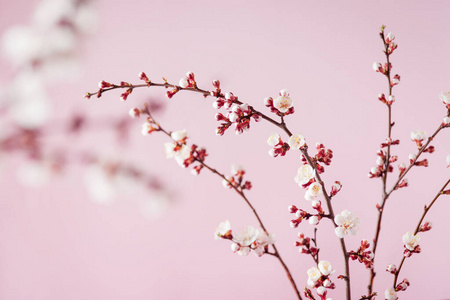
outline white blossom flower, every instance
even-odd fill
[[[373,70],[375,71],[379,71],[382,67],[382,65],[380,63],[376,62],[374,62],[373,65]]]
[[[384,163],[385,163],[383,158],[379,156],[378,155],[376,162],[377,165],[380,166],[384,165]]]
[[[315,182],[313,182],[313,183],[309,185],[307,192],[305,194],[305,199],[309,201],[310,201],[314,200],[317,196],[322,195],[323,192],[322,187],[319,183]]]
[[[396,265],[392,264],[390,264],[386,267],[386,271],[391,273],[394,274],[396,274],[394,273],[398,270],[397,269]]]
[[[412,153],[410,154],[408,155],[410,156],[408,156],[410,160],[415,160],[416,159],[416,155]]]
[[[171,138],[176,141],[180,141],[187,137],[187,133],[186,130],[178,130],[180,131],[175,131],[171,133]]]
[[[260,231],[259,235],[254,243],[255,247],[253,250],[254,250],[255,255],[259,256],[259,257],[263,255],[265,252],[265,247],[268,245],[276,243],[274,237],[276,236],[273,234],[269,234],[269,235],[265,232],[264,231]]]
[[[322,276],[322,275],[318,268],[314,267],[312,267],[307,270],[308,279],[315,282],[319,280]]]
[[[327,290],[325,287],[321,286],[319,286],[316,290],[318,295],[322,296],[323,295],[324,295]]]
[[[271,146],[275,146],[279,143],[280,137],[277,133],[273,134],[268,138],[267,143]]]
[[[312,225],[316,225],[320,222],[319,221],[318,217],[314,215],[315,216],[311,216],[308,221],[310,221],[308,222]]]
[[[416,141],[420,141],[424,140],[426,136],[426,132],[424,131],[414,131],[412,132],[411,133],[411,140]]]
[[[450,123],[450,117],[444,117],[443,121],[443,125],[449,125]]]
[[[177,162],[181,167],[185,168],[184,161],[188,158],[190,157],[191,151],[190,147],[186,146],[187,145],[182,145],[180,150],[176,151],[174,157]]]
[[[389,43],[395,39],[395,35],[391,32],[389,32],[386,36],[386,42]]]
[[[177,147],[177,144],[175,143],[168,142],[164,144],[167,159],[174,158],[181,167],[185,167],[184,162],[186,159],[190,157],[190,155],[191,151],[189,147],[185,145],[182,145],[177,151],[173,150]]]
[[[244,166],[238,165],[232,165],[231,168],[231,173],[236,176],[237,175],[240,173],[244,172],[245,171],[243,167]]]
[[[293,102],[289,95],[288,91],[286,90],[281,90],[280,92],[280,96],[275,99],[274,102],[274,107],[278,109],[281,113],[285,113],[293,106]]]
[[[187,88],[189,85],[188,79],[185,76],[183,79],[182,77],[179,81],[179,86],[181,86],[183,88]]]
[[[339,238],[343,238],[346,234],[355,235],[357,234],[359,228],[360,222],[359,218],[355,217],[350,211],[346,210],[344,210],[339,214],[335,216],[334,221],[339,226],[335,228],[335,232],[336,234]]]
[[[441,99],[444,103],[445,104],[450,104],[450,92],[443,92],[439,95],[440,101]]]
[[[230,122],[235,123],[237,123],[235,122],[239,119],[239,115],[235,112],[232,112],[228,114],[228,120],[229,118]]]
[[[231,230],[231,226],[229,221],[227,220],[225,221],[220,223],[214,234],[215,238],[215,239],[219,239],[223,236],[227,235]]]
[[[328,279],[327,279],[323,282],[323,286],[327,288],[332,286],[332,282]]]
[[[235,252],[239,253],[238,254],[243,256],[248,255],[251,249],[250,250],[250,245],[258,238],[259,234],[259,230],[251,226],[247,226],[245,229],[234,236],[235,241],[240,245],[237,246],[239,246]]]
[[[397,293],[396,292],[394,288],[392,287],[391,287],[385,290],[385,299],[388,300],[394,300],[398,299]]]
[[[328,261],[323,260],[319,262],[318,267],[321,273],[326,276],[334,273],[334,271],[332,267],[330,262]]]
[[[302,147],[306,144],[305,140],[303,136],[299,134],[295,134],[291,136],[288,141],[289,146],[294,149],[298,149]]]
[[[404,234],[402,239],[405,246],[407,250],[413,251],[420,241],[420,236],[418,235],[413,235],[412,233],[408,232]]]
[[[311,166],[307,164],[308,165],[304,165],[298,169],[297,176],[294,178],[296,183],[297,183],[301,186],[309,182],[315,175],[315,171]]]

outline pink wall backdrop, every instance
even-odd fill
[[[276,234],[277,245],[301,289],[306,285],[306,271],[314,262],[293,246],[299,231],[311,235],[313,227],[306,223],[295,229],[290,228],[288,206],[292,204],[310,209],[302,191],[293,180],[301,161],[293,152],[282,158],[270,158],[267,137],[278,130],[265,122],[254,124],[249,132],[238,136],[229,131],[222,138],[215,135],[215,112],[211,100],[191,93],[181,93],[168,101],[162,89],[135,90],[126,103],[119,102],[119,92],[106,93],[101,99],[82,100],[84,92],[96,90],[99,80],[140,82],[136,74],[143,71],[156,82],[163,76],[175,83],[188,71],[194,71],[200,87],[210,88],[212,79],[220,79],[223,90],[232,92],[244,101],[264,111],[263,99],[288,88],[297,113],[286,118],[290,128],[304,135],[310,144],[320,141],[335,152],[333,162],[323,175],[326,185],[341,180],[343,189],[333,202],[337,212],[347,208],[362,219],[358,236],[346,238],[348,247],[355,251],[362,239],[373,239],[377,214],[375,206],[381,199],[381,181],[367,178],[368,171],[375,165],[376,153],[387,134],[387,110],[377,99],[378,93],[387,92],[386,80],[372,69],[373,61],[385,61],[378,32],[382,24],[395,34],[399,46],[392,58],[394,72],[400,74],[402,81],[395,91],[393,136],[402,142],[392,150],[404,162],[416,148],[409,138],[411,130],[434,131],[445,116],[445,108],[438,98],[439,92],[450,90],[450,1],[281,1],[111,1],[99,0],[94,3],[98,14],[97,29],[81,43],[81,74],[73,81],[49,87],[55,108],[54,116],[63,118],[73,111],[79,111],[99,120],[109,116],[127,115],[129,109],[149,99],[161,100],[168,104],[165,112],[158,115],[159,121],[171,130],[187,129],[192,142],[205,146],[210,154],[206,161],[227,174],[232,164],[243,164],[254,187],[248,195],[270,231]],[[14,176],[21,159],[3,157],[0,186],[0,300],[107,299],[296,299],[281,266],[273,257],[241,257],[231,252],[229,242],[213,240],[213,232],[220,222],[228,218],[235,229],[250,225],[257,226],[257,221],[243,201],[233,192],[222,187],[221,180],[206,171],[196,178],[173,161],[165,159],[163,144],[167,139],[160,135],[144,137],[140,134],[140,121],[135,121],[129,144],[117,148],[109,135],[96,132],[72,146],[91,147],[132,162],[155,174],[170,187],[174,200],[169,209],[158,219],[148,220],[136,208],[135,200],[147,196],[141,193],[129,193],[104,206],[90,201],[84,187],[82,169],[76,166],[44,187],[36,189],[23,188]],[[449,132],[444,131],[435,142],[436,152],[428,156],[430,167],[413,169],[408,176],[410,187],[395,192],[387,204],[377,256],[376,289],[383,300],[384,290],[392,283],[392,276],[383,271],[387,264],[400,262],[403,251],[402,234],[414,230],[425,204],[429,203],[450,175],[444,159],[450,152]],[[407,260],[402,273],[412,283],[407,291],[399,294],[400,299],[450,299],[448,250],[450,246],[448,237],[450,202],[443,196],[426,217],[434,223],[434,229],[421,235],[422,253]],[[10,26],[27,23],[37,1],[23,0],[0,0],[0,35]],[[343,273],[343,258],[331,223],[326,220],[319,225],[318,241],[321,247],[321,259],[329,260],[339,275]],[[354,300],[366,292],[369,274],[361,263],[351,262]],[[335,278],[337,289],[328,294],[334,299],[343,299],[344,283]],[[2,61],[0,77],[5,82],[12,72],[7,61]],[[73,142],[61,139],[66,145]]]

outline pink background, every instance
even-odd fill
[[[102,99],[80,100],[85,91],[95,91],[99,80],[139,82],[137,74],[143,70],[156,82],[163,76],[176,83],[188,71],[194,71],[200,87],[211,88],[211,80],[220,79],[224,90],[233,92],[242,100],[264,111],[263,99],[285,88],[290,91],[297,112],[286,119],[293,132],[302,133],[310,144],[320,141],[335,151],[335,158],[323,177],[328,185],[339,179],[344,188],[334,202],[337,213],[347,208],[362,219],[359,236],[345,238],[349,249],[356,250],[361,239],[373,239],[376,216],[375,204],[380,200],[381,181],[366,177],[370,167],[375,166],[375,153],[387,134],[386,108],[376,99],[377,94],[387,90],[385,78],[372,71],[372,62],[384,60],[378,29],[383,24],[395,34],[399,47],[392,57],[394,71],[402,76],[402,82],[394,89],[397,100],[393,108],[394,127],[393,136],[401,139],[401,145],[392,149],[404,163],[416,147],[408,138],[412,130],[434,131],[445,115],[445,109],[437,94],[450,88],[450,17],[450,3],[446,1],[345,1],[282,1],[275,4],[271,1],[97,1],[99,25],[96,33],[83,44],[83,76],[73,83],[52,88],[52,95],[62,117],[72,110],[82,111],[92,116],[120,115],[151,97],[168,103],[167,111],[158,118],[170,130],[187,129],[193,142],[205,146],[209,152],[208,163],[228,174],[232,163],[244,164],[254,188],[248,195],[270,231],[276,234],[278,247],[301,288],[306,284],[306,271],[314,263],[293,246],[298,231],[312,234],[312,226],[303,223],[297,230],[289,227],[288,205],[295,204],[310,210],[302,190],[292,181],[301,162],[295,153],[275,159],[268,156],[267,136],[278,130],[267,123],[252,124],[252,130],[239,137],[228,131],[223,137],[216,136],[212,101],[190,93],[181,93],[166,101],[163,89],[135,90],[126,104],[119,102],[119,92],[106,93]],[[239,257],[230,251],[228,242],[213,240],[213,231],[220,222],[229,218],[234,229],[258,223],[238,195],[222,188],[221,180],[206,171],[196,178],[172,161],[165,161],[162,144],[168,139],[159,135],[144,138],[140,134],[141,121],[137,121],[130,145],[117,149],[122,156],[157,174],[172,188],[177,198],[170,211],[157,221],[148,221],[137,211],[131,198],[145,195],[133,195],[106,206],[96,205],[87,198],[79,168],[41,189],[24,189],[12,175],[16,168],[14,159],[3,169],[0,184],[0,299],[99,299],[296,299],[279,263],[271,257]],[[393,278],[383,268],[390,263],[399,264],[403,250],[401,236],[407,231],[413,231],[422,212],[449,176],[444,159],[450,151],[450,136],[445,132],[437,137],[435,154],[429,155],[430,168],[413,169],[408,177],[411,187],[395,192],[387,204],[378,254],[376,289],[382,297]],[[407,260],[400,278],[408,277],[412,286],[398,295],[404,299],[442,299],[450,296],[448,249],[448,224],[449,199],[441,199],[426,217],[434,223],[434,230],[421,235],[422,253]],[[0,35],[9,26],[27,23],[36,1],[0,0]],[[329,260],[340,275],[344,270],[338,241],[329,222],[320,223],[318,239],[321,248],[321,259]],[[365,294],[369,274],[362,265],[352,262],[353,298]],[[79,143],[113,152],[111,138],[97,134]],[[334,299],[343,299],[343,283],[335,278],[337,289],[328,295]],[[3,61],[1,78],[5,80],[10,72]]]

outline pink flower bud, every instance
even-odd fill
[[[386,269],[386,271],[392,274],[395,274],[397,271],[397,267],[393,264],[389,264]]]
[[[378,98],[381,102],[386,103],[386,99],[384,94],[382,93],[378,95]]]
[[[390,105],[392,105],[395,101],[395,96],[391,95],[388,97],[388,99],[387,104]]]
[[[449,126],[450,124],[450,117],[444,117],[442,125],[443,124],[445,126]]]
[[[140,72],[142,73],[139,73],[139,77],[140,79],[146,81],[144,82],[148,82],[150,81],[147,76],[144,72]]]
[[[137,119],[141,116],[140,115],[141,111],[137,108],[131,108],[129,112],[129,114],[132,118]]]
[[[425,223],[420,226],[419,231],[420,232],[424,232],[428,231],[432,229],[432,223],[428,221],[425,222]]]
[[[99,87],[100,89],[107,88],[112,86],[111,84],[105,81],[101,81],[100,83],[99,81]]]
[[[181,78],[179,81],[179,86],[183,88],[187,88],[189,85],[188,79],[186,78]]]
[[[395,35],[394,34],[390,32],[390,33],[387,34],[385,38],[386,45],[387,44],[388,44],[394,40],[395,39]]]
[[[213,79],[212,84],[216,89],[220,89],[220,81],[218,80],[214,80]]]
[[[334,181],[336,182],[332,185],[331,192],[331,196],[334,196],[341,190],[342,186],[340,182],[338,181]]]
[[[373,66],[374,71],[383,73],[383,75],[385,71],[384,70],[381,64],[377,62],[375,62],[374,61]]]

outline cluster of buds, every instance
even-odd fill
[[[374,255],[372,251],[370,249],[369,251],[370,243],[366,240],[362,240],[360,246],[356,252],[354,251],[350,251],[349,255],[352,260],[354,260],[358,259],[359,262],[364,264],[367,270],[368,269],[373,269],[373,259]]]
[[[383,143],[381,143],[380,148],[383,148],[394,145],[398,145],[400,144],[400,140],[396,139],[398,140],[394,140],[391,138],[387,138],[385,142]]]
[[[218,80],[213,80],[212,83],[215,89],[215,91],[211,91],[210,94],[211,96],[216,97],[218,98],[222,96],[220,85],[220,81]],[[215,103],[214,106],[216,109],[220,107],[218,107],[217,108]],[[223,107],[223,104],[222,105]]]
[[[386,165],[387,155],[385,151],[381,149],[377,151],[376,167],[372,167],[368,175],[370,179],[371,178],[381,177],[384,171],[385,173],[386,169]],[[389,172],[393,172],[393,166],[390,164],[395,162],[399,159],[398,158],[397,156],[391,156],[389,159],[389,163],[387,171]]]
[[[411,140],[415,142],[418,148],[421,148],[422,146],[422,142],[425,138],[426,136],[426,132],[424,131],[415,131],[411,132]]]
[[[190,72],[187,72],[185,77],[181,78],[179,81],[179,86],[184,89],[189,88],[193,88],[193,89],[197,88],[197,85],[195,79],[194,73],[189,71]]]
[[[420,160],[422,161],[417,161],[417,156],[414,154],[410,154],[409,157],[410,164],[412,164],[416,166],[421,166],[428,167],[428,160],[426,159]]]
[[[282,156],[284,156],[290,148],[289,144],[285,142],[283,142],[279,134],[274,134],[269,137],[267,141],[268,145],[273,147],[273,148],[269,150],[269,155],[273,157]]]
[[[306,284],[311,288],[316,288],[316,291],[319,296],[321,300],[326,300],[328,289],[334,289],[335,285],[329,278],[335,271],[332,267],[330,262],[322,260],[318,263],[317,267],[312,267],[307,270],[308,279]],[[308,290],[310,296],[309,298],[307,294],[305,289],[305,296],[309,299],[314,299],[312,296],[311,291]]]
[[[232,176],[228,177],[222,181],[223,185],[223,186],[229,188],[236,188],[242,191],[242,190],[246,189],[249,190],[253,187],[250,181],[244,181],[243,178],[244,174],[245,176],[245,171],[242,166],[238,166],[232,165],[231,170]]]
[[[228,110],[234,103],[239,104],[238,98],[236,95],[235,97],[233,93],[229,92],[224,94],[226,95],[221,94],[220,85],[219,81],[217,80],[216,80],[212,82],[214,83],[212,84],[216,86],[216,92],[212,92],[213,97],[214,96],[218,98],[217,99],[214,103],[213,101],[213,106],[215,109],[219,109],[223,107]]]
[[[388,105],[392,105],[395,101],[395,96],[391,95],[390,94],[386,100],[386,98],[384,94],[385,93],[382,93],[378,95],[378,99],[383,103]],[[397,83],[398,85],[398,82]]]
[[[289,115],[294,113],[293,101],[290,97],[289,92],[285,89],[284,89],[279,92],[279,96],[274,100],[272,97],[268,97],[264,99],[264,102],[265,106],[270,108],[271,112],[276,114],[279,116],[284,116]]]
[[[407,187],[408,185],[408,180],[409,179],[405,178],[403,179],[395,186],[395,190],[399,189],[400,188]]]
[[[252,251],[256,256],[260,257],[268,252],[268,247],[275,242],[274,238],[274,234],[268,234],[251,226],[247,226],[244,230],[235,235],[233,235],[231,228],[230,222],[227,220],[221,223],[220,223],[214,234],[216,239],[227,239],[232,241],[231,250],[239,255],[244,256],[248,255]]]
[[[319,174],[323,173],[325,170],[324,166],[323,166],[318,163],[321,163],[327,166],[331,164],[331,160],[333,157],[333,151],[330,149],[326,149],[324,145],[324,144],[317,142],[319,143],[316,143],[317,154],[313,157],[311,157],[315,164],[316,169]],[[302,161],[305,165],[307,162],[306,158],[302,155]]]
[[[414,253],[420,253],[421,249],[419,244],[420,240],[420,236],[416,235],[411,234],[413,233],[408,232],[407,233],[403,235],[402,239],[405,247],[404,254],[405,257],[409,257]]]
[[[319,250],[318,248],[311,245],[311,238],[307,237],[302,233],[298,233],[299,241],[296,241],[295,244],[296,247],[301,247],[299,250],[300,253],[305,254],[310,254],[313,258],[315,260],[317,259]]]
[[[442,92],[439,96],[440,100],[445,104],[447,109],[450,110],[450,92]]]
[[[182,130],[178,131],[173,131],[170,135],[174,142],[169,142],[164,144],[165,149],[167,158],[174,158],[181,167],[186,168],[195,162],[199,162],[200,164],[194,167],[192,171],[193,175],[198,175],[203,168],[203,163],[205,159],[208,155],[204,148],[199,149],[197,145],[193,144],[190,148],[186,144],[187,134],[186,130]]]
[[[290,227],[295,228],[297,228],[302,221],[305,220],[309,220],[309,223],[313,225],[317,225],[322,217],[320,214],[316,215],[311,214],[303,210],[298,208],[294,205],[290,205],[288,209],[290,213],[295,214],[296,218],[291,220],[290,223]]]
[[[243,104],[234,104],[228,112],[227,116],[222,115],[224,114],[218,113],[216,115],[216,120],[223,122],[216,130],[216,135],[223,135],[228,128],[233,124],[235,125],[235,134],[241,134],[245,131],[248,131],[250,128],[250,121],[252,117],[257,123],[260,119],[260,115],[253,112],[252,107],[245,103]]]

